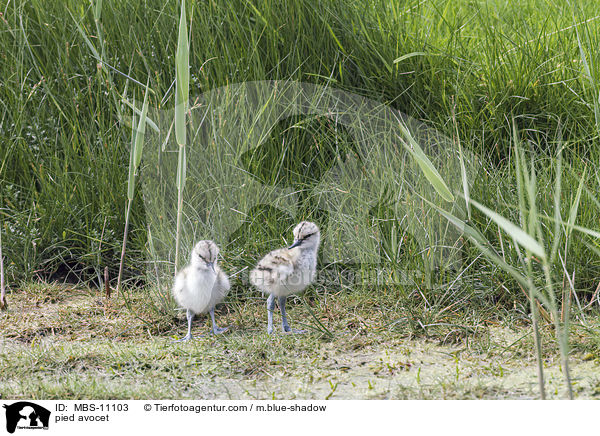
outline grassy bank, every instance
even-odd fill
[[[61,4],[34,0],[8,2],[0,12],[0,228],[10,311],[1,315],[8,340],[4,363],[19,373],[36,366],[47,353],[38,382],[28,386],[5,380],[10,395],[23,396],[27,390],[60,391],[52,362],[75,359],[67,378],[73,393],[84,388],[74,379],[81,371],[94,379],[123,366],[130,346],[141,351],[141,360],[165,360],[165,365],[145,368],[165,382],[178,359],[208,353],[219,380],[263,372],[296,345],[293,367],[308,378],[310,364],[328,344],[333,344],[333,364],[365,332],[371,360],[408,338],[464,343],[470,357],[496,365],[495,357],[478,350],[486,341],[509,351],[538,349],[539,370],[560,345],[565,369],[569,334],[574,350],[597,360],[597,287],[600,280],[599,209],[600,60],[597,51],[600,20],[592,4],[572,6],[566,1],[477,2],[437,0],[398,2],[329,1],[249,2],[189,2],[186,10],[190,39],[190,115],[187,184],[184,192],[182,258],[199,238],[214,238],[221,248],[223,268],[233,276],[233,289],[222,313],[237,333],[196,343],[194,354],[177,344],[175,356],[165,355],[166,340],[179,318],[168,292],[174,264],[173,206],[178,165],[168,115],[175,105],[174,85],[179,5],[178,1],[133,3],[69,1]],[[321,280],[294,309],[314,332],[305,343],[295,338],[268,339],[258,326],[264,304],[246,282],[247,271],[266,250],[287,243],[291,226],[302,218],[319,222],[326,238],[319,261]],[[314,87],[317,105],[333,90],[346,92],[363,112],[345,124],[324,110],[294,115],[259,126],[258,115],[271,115],[286,95],[279,86],[263,93],[235,84],[273,80],[302,82]],[[110,303],[92,294],[103,285],[105,268],[114,287],[128,204],[128,158],[132,141],[130,101],[140,108],[146,94],[160,134],[148,130],[137,189],[130,199],[129,235],[125,261],[125,299]],[[449,185],[454,202],[441,197],[414,153],[419,143]],[[439,136],[416,136],[414,144],[389,127],[400,112]],[[119,395],[187,396],[187,390],[131,392],[138,364],[131,366]],[[238,370],[222,370],[220,356],[226,347],[240,363]],[[421,394],[410,391],[408,397],[444,396],[445,388],[431,385]],[[69,342],[80,338],[98,349],[90,357]],[[30,283],[75,282],[74,288],[37,287]],[[384,282],[354,281],[347,276],[368,276],[383,273]],[[495,393],[502,396],[529,396],[524,386]],[[269,341],[276,341],[272,356],[257,353]],[[88,375],[88,360],[97,362],[98,374]],[[106,345],[105,338],[123,340],[124,347]],[[450,390],[480,392],[468,383]],[[90,396],[109,396],[101,385]],[[520,330],[534,320],[532,336]],[[396,388],[383,396],[404,397]],[[31,356],[18,341],[34,346]],[[592,381],[582,395],[594,395]],[[324,377],[333,393],[336,382]],[[357,251],[359,263],[347,253]]]

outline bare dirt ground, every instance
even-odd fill
[[[3,398],[68,399],[150,398],[219,399],[531,399],[539,397],[530,329],[525,327],[511,328],[502,325],[480,326],[469,333],[447,340],[453,330],[429,337],[416,337],[402,330],[380,328],[378,322],[370,321],[369,305],[361,304],[335,317],[336,307],[351,304],[342,297],[329,296],[330,315],[321,319],[335,333],[333,337],[314,332],[303,335],[266,334],[264,307],[258,301],[228,305],[219,311],[218,319],[231,330],[218,337],[200,334],[209,330],[204,316],[194,323],[195,341],[174,344],[173,339],[186,333],[183,316],[156,315],[144,310],[143,297],[107,306],[94,292],[39,286],[11,294],[9,311],[0,313],[0,392]],[[600,398],[600,357],[593,351],[574,351],[570,361],[576,399]],[[549,398],[565,398],[565,388],[557,354],[551,336],[547,335],[544,342],[546,387]],[[294,321],[307,317],[300,304],[289,310]]]

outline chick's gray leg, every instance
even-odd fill
[[[182,342],[187,341],[193,339],[193,337],[191,333],[192,323],[194,317],[194,313],[190,310],[188,309],[186,313],[188,322],[188,330],[187,335],[183,338],[176,341],[174,342]]]
[[[306,332],[305,330],[293,329],[290,327],[287,321],[285,306],[287,297],[283,296],[279,298],[279,304],[282,317],[282,328],[284,332],[288,333],[301,334]]]
[[[213,331],[213,332],[215,335],[223,333],[228,330],[228,327],[222,328],[218,327],[215,321],[214,314],[214,306],[210,311],[210,316],[212,321]]]
[[[270,294],[267,300],[268,320],[268,326],[267,330],[268,334],[272,334],[273,330],[273,312],[275,308],[275,299],[274,295]]]

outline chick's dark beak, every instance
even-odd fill
[[[290,249],[291,249],[300,245],[301,245],[302,241],[303,240],[295,240],[293,244],[287,248]]]
[[[207,262],[207,265],[214,271],[212,272],[216,272],[214,266],[214,262]]]

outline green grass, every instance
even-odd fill
[[[462,145],[482,157],[486,171],[472,196],[485,204],[500,193],[506,196],[499,206],[518,203],[502,185],[502,173],[511,141],[508,118],[515,117],[518,127],[535,140],[536,151],[555,152],[554,140],[560,123],[566,144],[566,156],[577,175],[585,161],[597,163],[597,137],[589,81],[585,74],[573,22],[586,22],[578,29],[593,81],[599,75],[596,48],[598,23],[593,6],[586,6],[572,14],[566,1],[529,0],[513,4],[502,2],[451,3],[439,0],[402,3],[375,2],[368,6],[359,1],[315,2],[297,1],[276,5],[266,2],[195,3],[188,8],[191,21],[190,87],[193,95],[225,85],[252,80],[290,79],[327,84],[380,100],[453,137],[455,129],[449,122],[453,112]],[[144,88],[107,68],[102,69],[76,27],[76,20],[107,64],[143,83],[150,78],[151,106],[169,107],[173,105],[173,93],[166,93],[174,79],[178,10],[176,1],[136,4],[113,2],[104,4],[97,26],[89,3],[70,1],[66,7],[33,0],[8,3],[3,12],[0,39],[2,85],[0,114],[2,202],[8,276],[12,281],[58,272],[62,277],[72,268],[82,280],[94,279],[108,265],[114,278],[124,224],[129,133],[118,121],[124,109],[114,97],[126,91],[141,101]],[[138,262],[145,256],[147,235],[142,202],[137,199],[132,210],[130,250],[127,259],[129,278],[141,273]],[[593,281],[599,275],[596,269],[583,274],[582,280]],[[426,53],[394,63],[394,59],[416,51]],[[581,259],[588,257],[581,246],[575,248]],[[582,218],[583,225],[593,222],[591,214]],[[587,186],[594,192],[595,185],[592,179]]]

